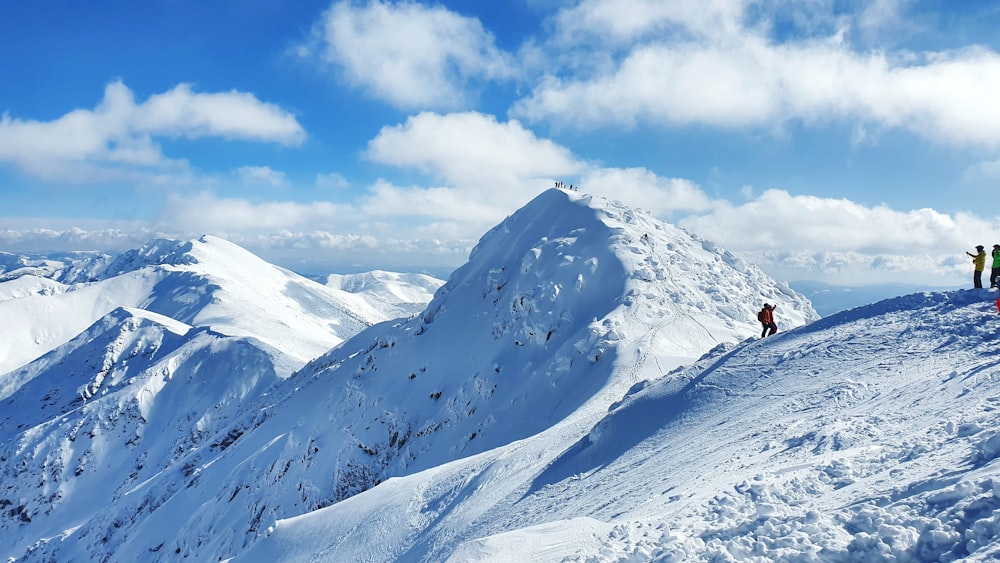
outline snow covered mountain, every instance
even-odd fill
[[[154,240],[141,248],[114,257],[99,255],[85,258],[79,263],[59,263],[40,271],[38,266],[8,270],[8,281],[0,284],[0,316],[20,328],[0,341],[0,374],[21,366],[62,344],[119,307],[147,310],[193,326],[208,327],[225,335],[253,337],[298,360],[301,365],[368,326],[396,317],[397,308],[377,299],[324,286],[266,262],[242,248],[217,237],[206,236],[192,241]]]
[[[762,302],[776,303],[783,331],[818,319],[807,300],[716,245],[619,204],[571,192],[550,189],[485,235],[465,266],[455,272],[422,313],[413,318],[372,326],[287,377],[280,376],[299,356],[285,352],[299,342],[267,334],[276,317],[293,331],[306,329],[284,316],[280,294],[256,302],[246,296],[262,293],[259,280],[247,291],[228,289],[249,278],[232,274],[255,258],[239,257],[222,241],[211,239],[177,245],[159,243],[114,262],[97,286],[123,279],[147,278],[145,310],[114,309],[80,336],[12,374],[5,406],[14,414],[0,419],[0,453],[4,477],[0,499],[0,556],[29,559],[203,560],[225,558],[362,560],[435,558],[462,551],[495,532],[471,536],[439,530],[434,524],[504,509],[483,499],[509,500],[510,489],[481,488],[487,474],[509,462],[542,471],[576,443],[597,439],[592,430],[638,382],[680,378],[673,370],[718,345],[732,346],[760,330],[754,315]],[[330,538],[328,544],[282,542],[292,522],[325,522],[328,511],[344,511],[396,491],[406,506],[386,505],[407,520]],[[210,275],[226,293],[203,292],[193,307],[181,279],[159,287],[155,281],[174,274],[199,282]],[[434,474],[464,481],[457,489],[438,489]],[[417,482],[426,505],[399,484]],[[561,471],[552,468],[545,477],[561,483]],[[240,325],[244,306],[253,322]],[[393,517],[390,511],[361,520]],[[511,477],[516,489],[530,483]]]
[[[0,282],[6,281],[25,276],[51,279],[64,284],[81,283],[95,280],[102,274],[114,257],[104,252],[81,252],[23,255],[0,252]]]
[[[343,291],[365,295],[368,299],[382,304],[380,309],[395,318],[412,316],[422,311],[438,289],[443,285],[444,281],[424,274],[400,273],[376,270],[357,274],[332,274],[327,276],[326,281],[327,286]]]
[[[996,561],[1000,556],[1000,324],[991,292],[966,290],[911,295],[848,311],[774,337],[718,347],[692,365],[639,383],[604,413],[581,420],[584,430],[566,422],[522,440],[385,482],[347,500],[313,512],[280,520],[236,561],[834,561]]]

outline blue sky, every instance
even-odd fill
[[[423,2],[220,1],[80,2],[5,2],[0,31],[0,250],[11,252],[133,248],[154,237],[187,238],[209,233],[225,237],[279,264],[308,274],[379,269],[445,274],[465,261],[473,244],[488,229],[557,180],[640,207],[747,257],[781,280],[819,279],[837,283],[909,282],[919,284],[966,284],[972,269],[964,251],[1000,241],[1000,6],[985,2],[675,0],[531,0]]]

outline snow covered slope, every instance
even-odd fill
[[[0,374],[25,364],[73,337],[106,314],[119,307],[148,310],[193,326],[208,327],[226,335],[254,337],[305,363],[368,326],[394,317],[395,308],[378,309],[382,304],[359,295],[332,289],[270,264],[242,248],[217,237],[206,236],[192,241],[154,240],[139,249],[127,252],[111,260],[87,259],[88,266],[63,265],[61,271],[86,270],[92,282],[69,285],[27,274],[0,284],[0,317],[19,328],[0,341]]]
[[[267,361],[201,358],[216,367],[178,383],[177,375],[153,397],[138,393],[125,375],[110,377],[109,392],[80,407],[63,401],[44,408],[63,413],[54,419],[23,414],[8,424],[14,434],[4,441],[6,470],[18,486],[3,493],[9,504],[0,520],[4,535],[17,540],[0,555],[38,560],[100,559],[112,553],[120,560],[210,560],[238,556],[267,535],[271,525],[328,507],[357,507],[356,499],[393,490],[415,473],[451,475],[464,481],[460,489],[437,497],[438,489],[423,490],[432,505],[410,497],[411,508],[392,506],[408,519],[389,528],[355,530],[357,536],[386,534],[384,543],[369,536],[367,547],[336,537],[337,546],[305,544],[319,559],[378,559],[446,553],[460,544],[433,537],[433,525],[463,499],[505,498],[505,489],[487,490],[450,470],[529,451],[528,457],[507,462],[542,466],[583,437],[635,383],[659,377],[720,343],[735,343],[759,332],[755,314],[763,300],[777,304],[782,328],[798,327],[817,318],[808,301],[716,245],[614,202],[550,189],[490,231],[419,316],[373,326],[265,390],[260,375],[242,387],[243,372],[266,373]],[[96,456],[101,463],[84,467],[106,467],[104,491],[114,503],[83,504],[65,492],[77,489],[75,466]],[[162,446],[151,439],[151,418],[141,410],[161,408],[171,427]],[[165,379],[155,374],[173,364],[168,353],[134,380],[144,387]],[[211,377],[208,396],[188,410],[173,397],[198,392]],[[48,402],[40,386],[24,386],[26,398],[16,397],[18,406]],[[273,552],[282,534],[272,534],[259,557],[284,560],[295,552]],[[166,330],[180,343],[216,333]],[[92,428],[94,413],[103,413],[98,432],[88,431],[82,444],[72,428]],[[70,396],[94,380],[90,375],[73,381],[63,395]],[[431,550],[418,533],[424,529],[439,548]],[[52,467],[75,467],[46,478]],[[147,271],[137,256],[135,272]],[[191,267],[176,261],[168,270]]]
[[[100,545],[102,549],[69,553],[66,560],[107,560],[115,551],[116,531],[144,526],[161,504],[189,484],[188,479],[200,464],[200,453],[222,451],[239,435],[236,429],[267,417],[264,412],[248,413],[242,405],[245,400],[256,399],[298,363],[254,339],[223,335],[206,328],[195,328],[151,312],[119,308],[109,313],[74,339],[11,374],[0,411],[0,458],[3,462],[0,484],[0,556],[34,560],[79,530],[81,545]],[[228,428],[228,435],[215,432],[220,427]]]
[[[849,311],[771,338],[718,347],[694,365],[639,384],[580,435],[559,426],[517,442],[412,475],[391,479],[361,494],[321,510],[280,521],[238,561],[770,561],[993,561],[1000,557],[1000,327],[990,293],[970,290],[903,297]]]
[[[51,279],[64,284],[82,283],[92,281],[98,278],[113,259],[111,255],[105,253],[80,251],[80,252],[64,252],[41,255],[42,254],[17,255],[0,251],[0,283],[24,276],[32,276]]]
[[[326,285],[332,288],[352,293],[364,295],[369,299],[382,304],[380,310],[393,313],[390,318],[408,317],[420,313],[445,281],[424,274],[398,273],[375,270],[369,272],[354,274],[332,274],[327,276]]]

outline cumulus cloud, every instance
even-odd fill
[[[563,13],[557,21],[568,30],[632,40],[620,59],[567,75],[547,74],[529,96],[516,103],[511,114],[529,121],[547,121],[578,127],[631,126],[644,122],[673,126],[705,124],[721,128],[776,127],[790,121],[812,123],[836,120],[858,121],[911,131],[935,142],[1000,149],[1000,109],[992,94],[1000,90],[1000,54],[982,47],[925,53],[892,52],[882,49],[856,50],[841,31],[822,36],[792,36],[779,41],[770,36],[768,21],[751,21],[745,1],[713,1],[702,11],[693,2],[657,3],[646,20],[608,0],[587,0]],[[860,13],[852,25],[881,26],[899,10],[899,3],[885,1]],[[684,33],[666,33],[660,29],[669,23]]]
[[[409,118],[404,124],[384,127],[368,145],[366,154],[372,161],[403,168],[411,168],[425,173],[465,194],[466,204],[484,202],[499,207],[500,217],[525,203],[527,198],[552,185],[554,179],[579,173],[586,169],[587,165],[575,158],[568,149],[549,140],[540,138],[517,121],[499,122],[495,117],[475,112],[463,112],[444,115],[426,112]]]
[[[197,233],[229,234],[243,232],[254,233],[296,228],[304,230],[345,221],[355,216],[350,207],[324,202],[305,203],[274,201],[257,203],[239,198],[221,198],[210,192],[205,191],[191,196],[169,195],[159,222],[163,225],[168,225],[180,232]]]
[[[125,224],[119,221],[112,223],[108,222],[72,220],[72,225],[64,224],[68,221],[50,220],[50,225],[45,227],[31,226],[17,227],[18,219],[5,218],[0,221],[10,228],[0,229],[0,247],[19,253],[66,251],[118,251],[137,247],[163,234],[145,223],[137,223]]]
[[[719,243],[778,273],[802,277],[812,273],[838,276],[835,282],[858,283],[956,278],[971,271],[963,252],[979,244],[990,242],[1000,228],[1000,217],[986,220],[967,213],[945,214],[929,209],[901,211],[884,206],[867,207],[845,199],[822,198],[813,196],[794,196],[783,190],[768,190],[755,199],[738,206],[727,204],[718,205],[707,213],[688,216],[678,222],[681,226]]]
[[[514,74],[511,58],[496,47],[493,37],[477,19],[462,16],[439,6],[431,7],[412,2],[387,2],[373,0],[361,5],[347,1],[335,3],[316,27],[314,41],[299,52],[308,55],[315,51],[322,61],[337,66],[350,84],[363,88],[376,97],[402,108],[459,108],[468,105],[469,86],[477,80],[507,80]]]
[[[227,139],[274,142],[288,145],[301,144],[306,134],[295,118],[275,105],[262,102],[250,94],[238,92],[216,93],[195,93],[189,85],[182,84],[165,93],[152,96],[144,102],[137,103],[131,90],[119,81],[106,85],[103,100],[92,110],[81,109],[70,112],[52,121],[21,120],[4,114],[0,121],[0,161],[13,164],[30,174],[46,178],[82,182],[118,179],[134,179],[140,171],[186,168],[186,163],[166,158],[154,138],[187,138],[220,137]]]
[[[644,209],[662,218],[666,218],[677,212],[703,212],[723,203],[712,201],[697,184],[685,179],[677,178],[664,178],[644,168],[593,168],[581,177],[581,185],[587,192],[622,201],[632,206]]]
[[[845,199],[824,198],[813,196],[794,196],[783,190],[766,190],[759,198],[737,206],[729,204],[719,206],[706,214],[689,217],[681,221],[682,225],[737,250],[762,249],[773,250],[788,249],[790,245],[835,251],[855,251],[873,254],[892,254],[908,248],[945,253],[968,246],[971,235],[985,236],[989,231],[990,223],[970,217],[954,217],[928,208],[902,212],[885,206],[867,207]]]
[[[737,32],[741,26],[744,0],[701,0],[696,2],[651,0],[632,0],[628,2],[620,2],[605,0],[583,0],[577,4],[561,10],[555,18],[559,42],[579,40],[581,34],[597,36],[601,40],[625,43],[637,40],[654,33],[666,33],[675,32],[690,36],[704,37]]]
[[[443,218],[450,206],[435,206],[439,202],[434,190],[415,190],[401,200],[407,205],[393,206],[392,190],[406,191],[379,181],[371,190],[371,198],[350,204],[337,204],[321,201],[303,203],[270,201],[258,203],[239,198],[223,198],[207,191],[191,197],[171,197],[158,223],[160,231],[169,233],[171,238],[191,238],[207,233],[223,237],[283,266],[302,272],[323,273],[354,271],[379,268],[406,271],[423,271],[442,276],[463,262],[481,234],[480,224],[467,217],[450,220]]]

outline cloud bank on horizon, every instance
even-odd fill
[[[207,233],[223,236],[291,269],[312,273],[366,269],[446,271],[462,263],[482,232],[559,180],[642,208],[747,256],[780,280],[823,279],[839,283],[964,283],[971,269],[964,250],[1000,241],[1000,105],[1000,42],[993,32],[1000,20],[1000,7],[925,5],[905,0],[858,2],[587,0],[509,0],[471,8],[462,2],[306,1],[291,8],[267,2],[234,10],[184,1],[125,14],[107,0],[88,10],[65,3],[64,11],[17,5],[0,28],[13,54],[0,67],[15,86],[0,90],[0,181],[4,186],[0,250],[15,252],[132,248],[157,235],[183,239]]]

